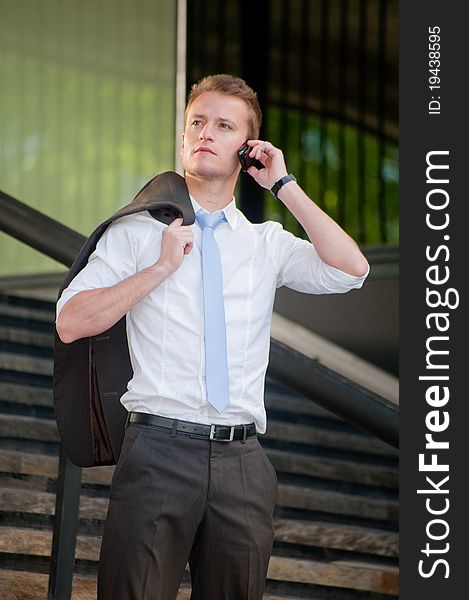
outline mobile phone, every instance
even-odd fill
[[[261,169],[265,167],[260,161],[254,158],[249,156],[249,153],[252,149],[252,147],[246,144],[238,151],[238,155],[241,165],[243,171],[247,171],[250,166],[254,166],[258,169]]]

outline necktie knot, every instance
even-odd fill
[[[200,210],[196,215],[196,219],[199,224],[203,229],[207,227],[214,229],[221,223],[227,219],[222,211],[215,213],[201,212]]]

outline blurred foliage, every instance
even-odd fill
[[[265,119],[267,139],[283,149],[289,171],[295,175],[306,192],[357,241],[368,245],[387,244],[399,244],[399,199],[398,150],[396,145],[380,141],[375,135],[361,132],[355,127],[321,119],[317,116],[300,114],[296,111],[281,111],[271,108]],[[305,237],[305,233],[296,220],[270,193],[265,193],[265,218],[282,222],[287,229],[298,235]],[[363,215],[361,224],[359,214]]]

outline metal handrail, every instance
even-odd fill
[[[399,410],[397,406],[372,392],[280,342],[272,338],[270,347],[269,373],[277,380],[314,401],[342,418],[369,432],[393,446],[398,448],[398,426]],[[59,471],[48,596],[49,600],[70,597],[78,519],[78,501],[81,483],[81,469],[70,462],[65,455],[62,447]],[[71,266],[86,237],[12,197],[0,190],[0,229],[49,257],[67,266]]]
[[[0,190],[0,228],[9,235],[64,265],[70,267],[84,242],[87,238],[79,233],[29,206]]]
[[[396,448],[399,448],[399,410],[398,406],[355,382],[333,371],[316,360],[312,359],[276,340],[271,339],[269,363],[269,373],[272,377],[296,392],[308,398],[314,398],[314,402],[345,420],[375,436]]]

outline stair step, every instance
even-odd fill
[[[266,448],[266,452],[277,472],[294,473],[298,475],[304,475],[319,478],[344,481],[369,485],[386,487],[392,489],[398,489],[398,470],[392,467],[354,462],[346,459],[307,455],[290,450],[281,450]]]
[[[337,560],[331,561],[309,560],[278,556],[271,556],[268,572],[268,579],[310,584],[330,586],[391,594],[397,594],[398,570],[395,566],[364,561]],[[5,555],[41,556],[46,557],[50,556],[52,541],[52,532],[49,531],[15,527],[2,527],[0,531],[0,552]],[[100,538],[96,536],[77,535],[76,559],[96,562],[99,556]]]
[[[271,421],[266,434],[260,437],[261,444],[267,441],[267,450],[273,452],[274,448],[269,448],[269,443],[277,441],[298,443],[317,446],[344,451],[343,459],[347,458],[347,454],[353,451],[373,455],[381,455],[382,448],[378,441],[364,435],[345,432],[330,431],[311,425],[306,426],[275,421]],[[58,442],[59,438],[55,421],[51,419],[43,419],[35,417],[0,414],[0,437],[13,437],[31,440],[52,441]],[[389,454],[387,447],[385,451]]]
[[[53,361],[49,358],[41,358],[7,352],[0,352],[0,370],[18,371],[18,372],[24,373],[48,375],[52,375],[53,371]]]
[[[49,578],[48,574],[14,570],[0,569],[0,597],[4,600],[44,600],[48,595],[48,582]],[[96,600],[96,578],[77,575],[75,574],[73,578],[73,584],[71,600]],[[178,600],[183,600],[184,596],[178,596]]]
[[[39,347],[51,349],[53,348],[53,336],[49,333],[45,333],[38,331],[30,331],[32,330],[9,327],[2,325],[4,326],[0,326],[0,340],[20,344],[29,345],[33,347]]]
[[[52,336],[54,332],[54,326],[53,319],[35,319],[16,316],[5,315],[0,313],[0,326],[10,329],[16,329],[43,333]]]
[[[19,318],[27,320],[35,320],[53,323],[55,319],[55,309],[51,306],[41,308],[7,304],[0,302],[0,314],[5,317]]]
[[[398,595],[398,567],[386,565],[377,565],[372,563],[349,561],[318,561],[272,556],[269,563],[268,578],[276,580],[287,581],[360,590],[394,595]]]
[[[277,507],[287,507],[318,512],[326,514],[347,516],[380,521],[397,521],[398,515],[398,501],[394,500],[364,496],[349,493],[292,485],[286,485],[279,483]],[[54,514],[55,500],[55,494],[42,491],[28,489],[31,485],[20,480],[14,480],[15,486],[0,488],[0,504],[4,511],[49,515]],[[106,498],[88,496],[82,493],[80,500],[80,515],[82,519],[99,520],[104,520],[106,515],[108,499]]]
[[[59,442],[59,436],[55,420],[30,417],[26,417],[15,415],[0,414],[0,438],[18,438],[30,440],[37,440],[49,442]]]
[[[310,444],[344,450],[347,453],[351,451],[384,456],[397,456],[396,450],[381,440],[354,430],[348,431],[336,431],[325,429],[312,425],[307,426],[274,420],[270,420],[265,437],[268,439],[274,439],[298,443]]]
[[[0,452],[0,472],[7,473],[44,477],[50,479],[56,479],[58,474],[58,458],[53,456],[48,456],[16,451],[4,450]],[[96,467],[86,468],[82,470],[82,482],[87,484],[100,485],[109,485],[111,481],[115,466],[102,466]]]
[[[365,527],[340,524],[287,519],[275,519],[274,523],[275,531],[275,540],[292,544],[300,544],[306,546],[312,545],[316,547],[352,551],[367,554],[373,554],[381,556],[398,557],[398,533]]]
[[[383,521],[398,521],[398,501],[367,496],[360,496],[354,494],[299,486],[278,484],[278,506],[294,508],[338,515],[345,515]]]
[[[18,527],[13,527],[5,526],[0,528],[0,553],[29,556],[50,556],[52,547],[52,531]],[[101,537],[88,535],[78,535],[76,545],[75,558],[79,560],[84,560],[98,562],[101,542]]]
[[[397,469],[380,465],[357,463],[345,459],[306,455],[288,450],[281,450],[266,448],[266,452],[274,467],[278,473],[287,473],[336,481],[350,482],[356,484],[386,487],[390,489],[397,489],[398,483],[398,473]],[[0,454],[0,471],[12,473],[22,473],[26,463],[31,474],[54,478],[58,468],[58,460],[48,456],[44,458],[36,453],[30,453],[11,450],[3,450]],[[20,417],[16,416],[5,419],[0,418],[0,437],[13,437],[17,431],[18,419],[26,419],[26,423],[31,429],[30,417]],[[100,468],[84,469],[83,473],[84,481],[90,482],[90,471],[96,481],[99,472],[100,483],[109,486],[113,471]],[[47,441],[56,441],[56,424],[46,419],[41,419],[41,426],[47,433]],[[26,434],[25,427],[22,431]]]
[[[47,597],[48,587],[48,574],[0,569],[0,597],[4,600],[42,600]],[[73,578],[73,583],[71,600],[96,600],[96,578],[92,577],[75,574]],[[280,595],[276,593],[272,594],[268,592],[263,595],[264,600],[304,600],[305,596],[300,597],[295,595],[285,594]],[[182,584],[178,592],[177,600],[190,600],[191,589],[189,584]],[[307,596],[311,600],[316,600],[311,596]]]
[[[53,396],[52,389],[47,387],[41,388],[31,385],[0,382],[0,401],[20,406],[22,405],[31,406],[53,407]]]
[[[0,292],[0,311],[2,306],[8,305],[9,306],[28,307],[40,310],[54,310],[55,302],[55,298],[50,300],[39,297],[31,297],[28,295],[5,292]],[[64,272],[61,274],[53,274],[52,277],[54,280],[59,281],[64,278],[66,273]],[[42,274],[38,276],[43,280],[49,276]],[[34,293],[34,287],[27,291]]]
[[[0,472],[21,475],[31,475],[45,477],[52,479],[57,478],[58,462],[57,457],[4,449],[0,453]],[[310,456],[296,455],[290,452],[280,452],[267,449],[267,453],[278,472],[289,474],[293,476],[308,475],[320,479],[323,474],[320,469],[321,460]],[[106,486],[110,485],[114,467],[96,467],[83,469],[82,480],[85,483],[102,485]],[[31,422],[37,420],[16,416],[12,418],[0,418],[0,435],[11,437],[16,431],[15,422],[22,419],[31,426]],[[326,475],[334,473],[336,477],[329,477],[334,481],[339,480],[341,474],[340,470],[345,462],[346,467],[345,474],[353,475],[353,464],[338,460],[334,471],[332,461],[322,461],[330,471]],[[56,439],[57,431],[54,423],[46,419],[37,419],[44,429],[41,438],[51,441]],[[363,465],[355,465],[356,479],[346,477],[343,481],[351,481],[355,484],[360,483],[365,484],[369,482],[360,481],[360,474],[363,470],[366,476],[367,470]],[[293,486],[280,482],[281,487],[304,487],[304,477],[298,477],[298,481]],[[370,466],[370,478],[376,470],[374,466]],[[38,433],[35,428],[32,433]],[[25,427],[24,433],[28,433]],[[326,490],[327,494],[332,490]],[[396,488],[390,486],[391,490]],[[10,429],[6,426],[10,424]]]

